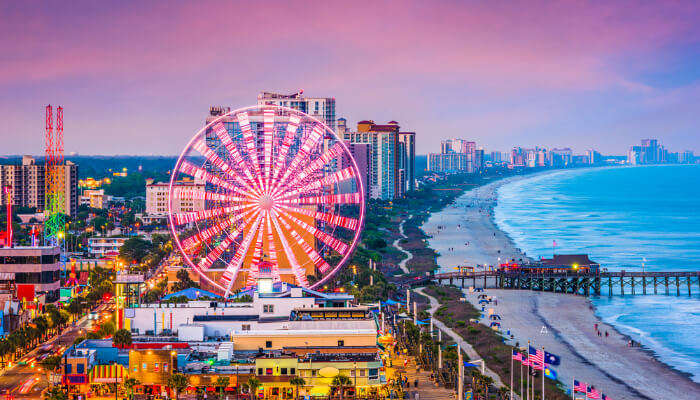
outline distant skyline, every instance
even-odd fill
[[[46,3],[32,1],[0,4],[0,108],[3,120],[0,126],[0,154],[42,154],[45,104],[65,107],[65,153],[94,154],[176,155],[202,125],[211,105],[241,107],[254,104],[259,91],[293,92],[302,88],[308,96],[336,97],[336,116],[346,118],[351,128],[361,119],[398,120],[403,130],[416,131],[417,153],[439,152],[440,140],[454,137],[470,139],[488,151],[506,151],[513,146],[571,147],[579,154],[592,147],[604,154],[621,154],[644,138],[656,138],[671,151],[700,150],[700,1],[540,2],[536,1],[490,2],[449,1],[297,2],[137,2],[83,1]]]

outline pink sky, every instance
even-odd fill
[[[700,98],[700,2],[657,2],[464,2],[148,2],[84,2],[68,6],[59,1],[48,7],[39,2],[0,6],[0,45],[3,51],[0,72],[0,105],[5,121],[0,126],[4,154],[43,152],[43,106],[49,103],[65,106],[66,151],[84,154],[177,154],[203,121],[210,105],[246,106],[254,103],[259,90],[287,92],[302,88],[310,95],[336,97],[338,114],[353,124],[360,119],[399,120],[403,129],[417,131],[419,154],[438,150],[440,138],[459,137],[473,139],[488,150],[505,150],[515,145],[570,146],[580,151],[590,148],[620,154],[643,137],[657,137],[672,150],[700,149],[697,114]]]

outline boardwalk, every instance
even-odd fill
[[[531,290],[567,293],[585,295],[631,295],[642,294],[691,295],[694,291],[700,291],[700,271],[639,272],[627,272],[623,271],[615,272],[589,273],[554,274],[539,274],[499,271],[483,271],[485,272],[444,273],[408,280],[403,283],[412,286],[420,286],[432,282],[455,285],[462,287],[470,287]]]

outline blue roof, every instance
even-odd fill
[[[197,288],[188,288],[183,290],[169,294],[163,297],[163,300],[168,300],[174,297],[186,296],[190,300],[196,300],[201,297],[218,298],[222,298],[222,296],[218,294]]]

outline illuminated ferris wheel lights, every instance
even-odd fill
[[[233,288],[254,286],[262,277],[278,282],[293,275],[293,283],[309,287],[307,274],[320,277],[312,287],[323,285],[348,259],[358,240],[364,214],[364,196],[359,171],[348,150],[331,130],[316,120],[295,110],[274,106],[259,106],[228,113],[220,117],[202,129],[183,152],[177,162],[170,186],[169,223],[178,247],[182,252],[186,262],[206,280],[228,295]],[[204,201],[204,211],[172,212],[172,198]],[[206,183],[202,190],[175,186],[178,174],[188,175]],[[220,259],[225,267],[218,283],[205,273]],[[333,235],[338,228],[354,232],[348,244]],[[323,258],[336,252],[342,257],[333,267]],[[192,164],[202,160],[190,154],[190,149],[197,151],[205,160],[201,167]],[[239,129],[237,134],[231,134],[222,121],[232,122],[230,129]],[[354,214],[354,207],[336,207],[341,205],[358,205],[360,214]],[[186,237],[181,238],[177,233],[186,224]],[[326,149],[326,137],[336,142]],[[340,163],[351,163],[338,169]],[[203,137],[211,132],[212,137]]]

